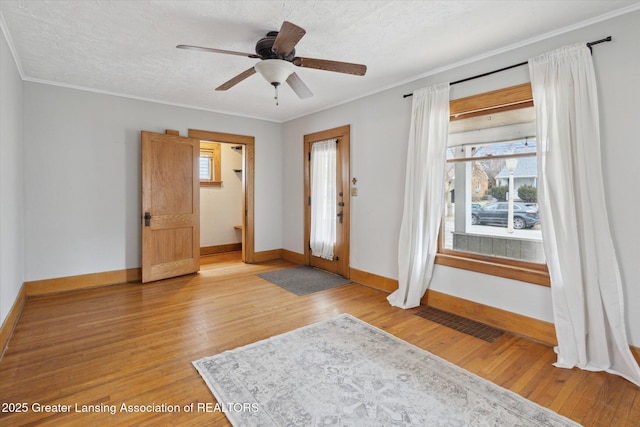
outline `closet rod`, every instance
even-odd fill
[[[523,61],[523,62],[505,67],[484,73],[456,81],[450,83],[450,86],[483,77],[500,72],[528,64],[528,61]],[[598,44],[612,41],[612,37],[608,35],[608,37],[588,43],[586,44],[589,49],[592,50],[592,46]],[[403,95],[403,98],[412,97],[413,93]]]

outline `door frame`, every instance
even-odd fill
[[[311,253],[309,245],[310,240],[311,226],[310,191],[310,155],[312,143],[330,139],[337,139],[341,170],[342,171],[341,178],[343,193],[343,199],[344,205],[342,209],[343,214],[342,233],[337,239],[337,244],[341,244],[341,256],[338,261],[339,265],[339,270],[344,278],[350,278],[349,258],[350,250],[350,124],[310,134],[304,135],[304,237],[304,255],[305,265],[311,265]]]
[[[249,136],[193,129],[188,129],[188,136],[203,141],[226,143],[240,145],[244,146],[243,154],[242,173],[242,194],[243,204],[242,209],[243,213],[242,218],[242,261],[246,263],[255,263],[254,230],[255,223],[254,218],[254,191],[255,169],[255,137]]]

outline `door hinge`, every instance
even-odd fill
[[[308,200],[308,204],[310,207],[311,203],[311,198],[309,195]]]
[[[308,161],[311,161],[311,152],[308,152]]]

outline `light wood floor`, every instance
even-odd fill
[[[0,403],[28,403],[28,413],[0,413],[0,425],[120,425],[229,425],[222,413],[120,413],[120,405],[185,405],[214,401],[211,393],[192,365],[191,361],[278,334],[346,312],[454,363],[474,373],[587,426],[640,426],[640,389],[614,375],[553,368],[554,355],[551,348],[506,334],[491,344],[413,315],[418,309],[402,310],[389,306],[384,293],[356,284],[351,284],[303,297],[299,297],[259,278],[254,274],[293,265],[283,260],[257,265],[243,265],[235,254],[211,257],[212,264],[204,264],[200,274],[148,284],[119,285],[29,299],[0,366]],[[43,405],[91,405],[118,405],[117,414],[32,412],[33,403]]]

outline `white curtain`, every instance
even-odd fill
[[[336,241],[336,217],[337,213],[336,200],[336,139],[312,143],[311,156],[310,178],[311,190],[311,220],[310,245],[312,255],[326,259],[332,260],[334,255],[334,248]]]
[[[544,248],[550,274],[555,326],[558,341],[556,366],[564,368],[578,367],[586,370],[605,371],[622,376],[640,386],[640,370],[629,348],[624,318],[624,307],[621,276],[609,228],[605,199],[601,165],[599,117],[595,75],[589,48],[583,43],[566,47],[529,59],[529,66],[536,112],[538,149],[539,200]]]
[[[400,233],[398,253],[399,277],[399,288],[387,297],[391,305],[403,308],[412,308],[420,305],[420,300],[428,288],[432,274],[437,247],[437,242],[444,203],[444,184],[449,118],[449,82],[417,90],[413,94],[411,125],[408,144],[405,184],[404,207]]]

